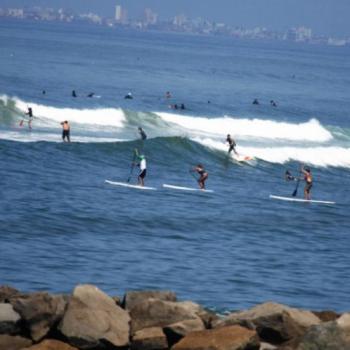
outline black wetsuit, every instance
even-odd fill
[[[235,149],[236,145],[236,143],[234,141],[231,137],[227,137],[226,142],[230,143],[229,144],[229,148],[228,153],[231,153],[232,151],[232,150],[236,153]]]

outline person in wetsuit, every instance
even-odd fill
[[[305,185],[304,190],[304,198],[308,200],[312,199],[311,198],[311,190],[313,183],[313,176],[312,176],[310,168],[302,166],[301,171],[304,176]]]
[[[193,168],[193,171],[196,171],[200,176],[200,178],[198,180],[199,187],[202,189],[205,189],[205,181],[206,181],[208,177],[208,173],[204,168],[202,164],[199,164]]]
[[[33,112],[31,107],[28,107],[28,111],[24,114],[27,115],[28,115],[28,125],[29,129],[33,129],[32,128]]]
[[[76,92],[75,90],[72,90],[72,97],[76,98],[77,97]]]
[[[226,140],[227,143],[228,141],[229,147],[228,153],[230,154],[232,151],[232,149],[237,156],[238,154],[235,148],[236,147],[236,143],[235,142],[232,138],[230,134],[228,134]]]
[[[140,136],[143,141],[147,139],[147,136],[144,130],[140,127],[138,127],[138,129]]]
[[[61,122],[62,128],[63,128],[62,132],[62,136],[63,142],[71,142],[70,141],[70,126],[68,122],[69,121],[63,121],[65,122]],[[67,138],[67,141],[66,140]]]

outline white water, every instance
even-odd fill
[[[201,134],[220,135],[222,137],[230,133],[233,137],[240,138],[251,137],[251,138],[274,139],[290,140],[295,141],[324,142],[329,141],[333,138],[331,133],[320,124],[318,120],[312,119],[304,123],[296,124],[269,120],[232,118],[227,116],[220,118],[209,118],[186,116],[167,113],[156,113],[164,120],[180,126],[190,132]]]
[[[139,111],[138,116],[147,133],[148,122],[150,131],[149,138],[156,136],[185,136],[202,145],[216,151],[227,152],[229,146],[224,142],[228,132],[236,139],[238,153],[243,156],[249,156],[269,162],[282,164],[292,160],[322,167],[330,166],[341,167],[350,167],[350,148],[340,144],[326,128],[315,118],[303,123],[283,122],[268,120],[222,117],[218,118],[206,118],[159,112],[145,115]],[[0,135],[1,139],[30,142],[39,141],[61,142],[61,129],[60,122],[67,119],[73,124],[72,141],[85,142],[117,142],[127,141],[138,137],[135,127],[128,123],[128,114],[119,108],[87,109],[60,108],[25,102],[17,98],[13,98],[18,109],[23,113],[27,110],[28,106],[32,107],[34,114],[33,131],[29,133],[26,122],[22,127],[2,131]],[[2,101],[7,104],[10,99],[6,96],[1,96]],[[157,134],[152,136],[152,131]]]

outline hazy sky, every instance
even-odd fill
[[[141,15],[145,7],[149,7],[159,14],[160,19],[172,18],[175,14],[183,13],[190,17],[200,17],[219,22],[223,22],[228,24],[247,27],[262,26],[275,30],[283,30],[290,27],[304,25],[312,28],[315,34],[322,34],[344,36],[350,36],[350,0],[0,0],[0,7],[30,6],[57,7],[68,8],[76,12],[91,11],[104,16],[113,16],[115,5],[120,4],[128,9],[129,17],[136,17]]]

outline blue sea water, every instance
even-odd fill
[[[0,284],[9,284],[23,290],[48,290],[54,292],[68,292],[78,283],[94,283],[108,293],[121,295],[130,289],[170,289],[176,291],[180,299],[190,299],[220,311],[245,308],[269,300],[309,309],[349,310],[350,276],[349,238],[350,132],[349,118],[350,48],[270,42],[237,41],[231,38],[131,31],[81,24],[62,24],[16,21],[0,21]],[[285,181],[284,174],[287,169],[297,176],[302,163],[311,167],[314,178],[313,199],[336,201],[336,205],[285,202],[269,199],[270,194],[291,196],[297,183]],[[156,187],[156,192],[111,186],[105,183],[105,179],[125,182],[129,176],[135,147],[146,155],[148,165],[146,185]],[[163,183],[196,188],[197,184],[189,171],[196,163],[203,163],[209,174],[207,185],[214,193],[176,191],[162,188]],[[251,162],[239,163],[227,154],[225,139],[228,132],[236,139],[238,153],[255,157]],[[71,144],[61,142],[61,125],[64,119],[71,123]],[[33,130],[20,123],[28,107],[34,108]],[[137,130],[141,125],[149,136],[145,142],[140,142]],[[186,110],[171,110],[168,105],[185,103]],[[131,183],[137,183],[137,169],[133,169]],[[299,184],[297,198],[302,197],[304,184]],[[123,99],[129,91],[134,95],[132,100]],[[169,100],[164,96],[167,90],[173,95]],[[252,105],[253,98],[260,100],[260,105]],[[73,89],[77,91],[77,99],[70,96]],[[277,107],[270,106],[270,100],[277,101]],[[91,92],[96,93],[92,99],[86,96]]]

